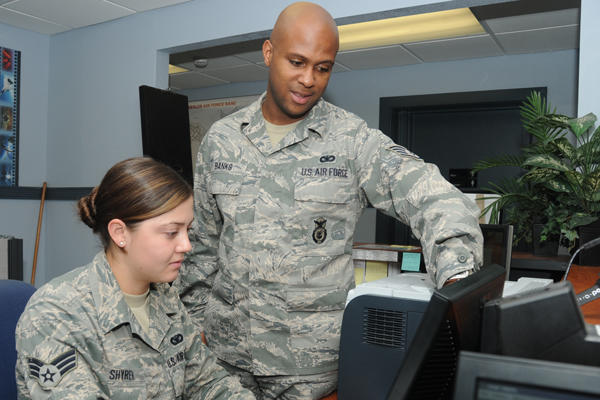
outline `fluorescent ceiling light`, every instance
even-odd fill
[[[185,68],[178,66],[170,64],[169,65],[169,74],[174,74],[184,72],[188,72],[189,70]]]
[[[379,20],[339,26],[340,51],[385,46],[402,43],[407,43],[486,33],[468,7],[450,10]]]

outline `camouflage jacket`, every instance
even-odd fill
[[[149,309],[150,328],[148,333],[144,332],[126,302],[102,251],[88,264],[53,280],[39,289],[31,298],[17,325],[16,334],[17,361],[16,370],[19,399],[58,399],[62,400],[103,399],[254,399],[253,395],[241,387],[237,379],[230,376],[215,362],[215,358],[203,344],[178,297],[168,284],[152,285],[149,295]]]
[[[421,240],[425,261],[432,279],[440,286],[452,275],[480,266],[482,259],[482,237],[478,222],[479,211],[476,205],[443,178],[436,166],[424,162],[378,130],[368,128],[362,119],[321,99],[303,120],[274,147],[267,135],[261,109],[264,94],[257,102],[213,124],[200,146],[195,173],[195,219],[191,235],[193,249],[187,256],[176,284],[190,313],[205,331],[209,346],[219,358],[257,375],[310,374],[336,369],[341,319],[347,293],[354,285],[352,248],[355,225],[363,209],[369,204],[411,226],[413,233]]]

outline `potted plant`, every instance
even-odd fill
[[[484,213],[490,212],[490,223],[499,223],[499,213],[502,209],[505,214],[505,221],[515,226],[515,244],[524,239],[527,243],[533,241],[532,228],[535,223],[541,223],[541,242],[561,237],[564,245],[571,249],[575,244],[578,237],[577,228],[598,220],[600,216],[600,132],[600,128],[594,130],[596,116],[591,113],[579,118],[572,118],[556,113],[539,92],[532,92],[521,107],[521,116],[525,130],[533,136],[533,143],[522,148],[522,153],[518,155],[506,155],[482,161],[475,164],[473,172],[500,166],[512,166],[521,168],[523,172],[519,177],[505,180],[497,184],[490,183],[489,191],[496,195],[496,200],[485,209]]]

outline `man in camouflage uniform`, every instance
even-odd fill
[[[150,285],[148,311],[151,327],[146,333],[128,306],[103,252],[101,251],[89,265],[74,270],[46,284],[33,295],[16,328],[16,346],[18,354],[16,373],[19,399],[58,399],[62,400],[103,399],[222,399],[254,399],[253,395],[242,387],[237,380],[216,364],[216,359],[202,343],[200,337],[174,290],[166,283]]]
[[[182,300],[205,334],[209,346],[230,370],[242,376],[242,383],[266,397],[295,398],[317,398],[335,389],[341,319],[348,290],[354,286],[352,248],[355,225],[363,209],[369,204],[409,225],[421,241],[428,272],[440,288],[449,279],[478,269],[482,259],[482,239],[476,206],[443,178],[435,166],[424,162],[377,130],[368,128],[362,119],[321,99],[330,76],[338,46],[337,28],[330,15],[320,7],[310,3],[295,3],[283,11],[263,49],[266,65],[270,68],[267,92],[251,105],[215,123],[207,133],[200,147],[195,172],[195,220],[190,238],[193,245],[177,281]],[[285,376],[289,384],[274,389],[274,376]]]

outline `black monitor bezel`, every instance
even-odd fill
[[[444,366],[436,369],[444,371],[445,376],[440,375],[440,379],[445,381],[442,386],[438,383],[431,383],[432,387],[439,386],[434,391],[440,391],[431,398],[448,398],[452,394],[456,364],[460,350],[479,350],[480,345],[481,321],[483,306],[487,301],[500,297],[504,286],[505,269],[499,265],[494,264],[484,267],[479,271],[455,283],[435,291],[432,296],[412,343],[407,352],[386,398],[395,400],[412,398],[417,390],[422,386],[417,383],[424,377],[423,371],[429,368],[427,362],[431,360],[431,351],[439,346],[440,341],[448,341],[443,350],[450,353],[443,362]]]
[[[477,399],[478,384],[483,380],[553,391],[561,393],[570,392],[578,394],[600,396],[600,368],[596,367],[542,360],[538,360],[466,351],[461,351],[459,358],[454,395],[454,399]]]
[[[142,145],[143,155],[151,157],[171,167],[183,177],[193,187],[193,156],[191,152],[191,143],[188,104],[188,97],[181,94],[145,85],[140,85],[139,93]]]
[[[502,242],[503,250],[501,263],[494,260],[490,262],[504,266],[506,270],[506,279],[508,280],[510,272],[510,266],[512,254],[513,226],[509,224],[480,224],[484,239],[484,254],[486,249],[486,232],[500,232],[502,235]],[[485,258],[483,262],[486,262]]]

